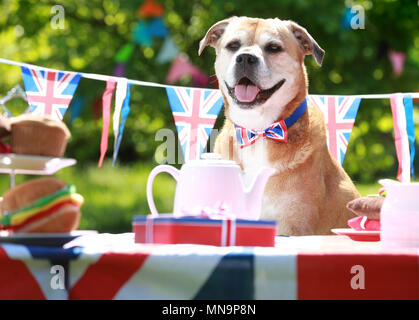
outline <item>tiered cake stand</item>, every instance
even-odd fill
[[[39,156],[16,154],[0,154],[0,173],[9,174],[10,176],[10,188],[15,185],[15,178],[16,174],[41,175],[51,175],[63,168],[71,166],[76,164],[76,160],[68,158],[62,158]]]

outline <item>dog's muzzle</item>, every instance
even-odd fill
[[[236,69],[242,68],[243,69],[248,69],[253,68],[258,65],[259,61],[259,58],[253,55],[249,54],[241,54],[236,57]]]
[[[265,90],[262,90],[247,77],[242,77],[237,83],[234,88],[231,87],[225,82],[228,92],[230,96],[238,106],[244,109],[250,109],[258,105],[262,104],[266,101],[285,83],[285,79],[280,80],[277,84],[270,88]]]

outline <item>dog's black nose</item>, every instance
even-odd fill
[[[256,56],[249,54],[241,54],[236,57],[236,63],[240,65],[253,65],[258,63],[258,59]]]

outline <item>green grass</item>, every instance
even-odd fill
[[[80,229],[93,229],[102,232],[118,233],[131,231],[132,219],[134,215],[144,215],[149,213],[146,195],[146,185],[148,176],[153,166],[152,164],[140,164],[133,166],[120,166],[112,167],[110,161],[105,163],[101,169],[93,165],[84,167],[78,165],[61,170],[55,176],[76,186],[77,192],[84,196],[85,201],[82,207],[82,216]],[[174,178],[166,174],[161,174],[156,177],[153,190],[155,202],[159,212],[171,212],[173,208],[173,201],[175,186]],[[357,188],[363,196],[370,194],[377,194],[381,186],[377,183],[357,184]],[[0,175],[0,188],[3,193],[9,186],[9,179],[7,175]],[[20,183],[25,180],[35,178],[35,176],[24,176],[18,175],[15,183]]]
[[[371,183],[369,184],[356,184],[356,186],[358,190],[361,194],[362,196],[366,196],[376,194],[378,194],[379,190],[383,187],[380,184],[376,183]]]

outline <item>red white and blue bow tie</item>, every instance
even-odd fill
[[[258,138],[263,137],[279,142],[288,142],[288,128],[294,124],[304,113],[307,107],[307,102],[305,98],[304,100],[291,116],[285,119],[274,122],[271,126],[264,130],[254,130],[245,128],[235,124],[236,135],[240,148],[242,148],[254,144]]]

